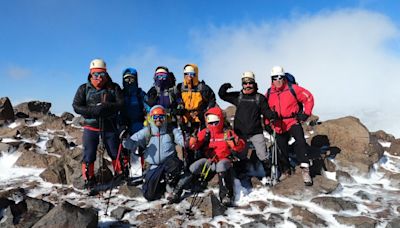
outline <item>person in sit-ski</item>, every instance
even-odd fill
[[[222,110],[218,107],[212,107],[205,113],[206,127],[197,134],[197,137],[191,137],[189,143],[189,148],[196,150],[202,150],[204,157],[191,164],[189,168],[190,172],[186,173],[179,181],[173,193],[173,197],[168,201],[171,203],[176,203],[180,201],[183,187],[191,181],[194,175],[199,176],[204,179],[205,172],[210,172],[209,176],[215,175],[217,173],[219,180],[219,194],[220,200],[224,205],[229,206],[233,204],[234,200],[233,178],[232,171],[231,151],[240,152],[245,148],[245,141],[241,139],[231,130],[223,131],[224,119]]]
[[[268,119],[274,119],[274,113],[269,109],[266,98],[260,93],[258,93],[258,87],[256,82],[254,72],[248,71],[243,73],[241,78],[242,86],[241,91],[226,92],[233,86],[229,83],[226,83],[221,86],[218,93],[221,99],[230,103],[236,106],[236,109],[234,121],[234,130],[240,137],[253,144],[258,158],[261,162],[263,166],[268,185],[271,173],[271,167],[266,146],[266,142],[263,133],[263,127],[262,122]],[[249,147],[249,142],[246,146]]]
[[[175,186],[179,179],[183,164],[183,162],[178,159],[174,144],[184,147],[184,140],[180,129],[173,127],[166,122],[166,110],[160,105],[154,105],[150,111],[150,119],[149,124],[141,130],[131,136],[131,137],[122,143],[124,147],[133,151],[139,146],[145,148],[143,153],[145,162],[146,169],[144,179],[144,183],[142,187],[143,196],[150,201],[161,198],[165,191],[171,194]]]
[[[283,68],[279,66],[273,66],[271,73],[271,88],[267,91],[268,103],[271,109],[276,112],[277,118],[271,122],[266,121],[266,125],[270,124],[276,133],[276,142],[281,153],[279,155],[279,163],[281,175],[280,180],[287,178],[291,173],[288,151],[289,151],[289,147],[288,142],[292,136],[295,140],[294,148],[295,150],[297,159],[300,164],[303,180],[306,186],[310,186],[313,184],[311,176],[310,177],[309,161],[307,157],[307,145],[304,136],[304,132],[301,123],[307,120],[312,113],[314,102],[313,95],[307,90],[295,84],[290,84],[287,79]]]

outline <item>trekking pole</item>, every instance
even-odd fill
[[[272,159],[271,174],[272,184],[273,186],[277,184],[278,183],[278,179],[277,164],[278,166],[277,157],[277,152],[278,148],[277,147],[276,137],[276,133],[274,130],[272,137],[270,134],[270,137],[271,143],[273,139],[273,141],[272,145],[273,145],[272,155]]]
[[[104,141],[104,121],[102,117],[99,117],[100,127],[99,141],[100,149],[100,159],[99,163],[100,169],[100,183],[103,184],[104,182],[104,173],[103,166],[104,166],[103,162],[105,146],[103,139]]]
[[[201,204],[203,200],[202,199],[198,199],[199,191],[196,191],[193,197],[193,199],[188,210],[186,211],[188,211],[187,215],[189,216],[192,214],[192,210],[194,206],[197,206]],[[211,168],[212,162],[208,165],[208,169],[207,166],[207,162],[208,164],[207,160],[203,166],[202,171],[200,175],[200,181],[202,182],[206,181],[207,178],[210,170]],[[212,159],[213,161],[216,155],[214,155],[214,157]]]

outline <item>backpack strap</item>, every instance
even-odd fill
[[[299,112],[302,113],[303,111],[303,104],[298,100],[297,95],[295,92],[294,87],[293,89],[292,83],[288,83],[289,89],[291,93],[294,97],[296,100],[299,107]]]
[[[256,93],[255,99],[251,99],[252,100],[250,101],[255,101],[258,107],[260,103],[260,94],[258,93]],[[238,100],[238,104],[240,104],[243,99],[243,95],[242,90],[239,94]],[[246,100],[250,100],[250,99],[246,99]]]

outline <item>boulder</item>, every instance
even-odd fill
[[[392,155],[399,156],[400,154],[400,139],[397,139],[393,141],[392,142],[389,149],[388,148],[388,153],[390,153]]]
[[[62,154],[68,151],[69,151],[69,144],[67,140],[64,137],[56,136],[54,138],[47,141],[46,144],[47,152],[52,153]]]
[[[24,151],[20,157],[18,159],[15,164],[16,166],[25,167],[48,168],[47,167],[52,163],[57,160],[57,157],[38,153],[33,150],[27,150],[29,151]]]
[[[313,199],[310,201],[319,205],[324,208],[332,210],[338,212],[340,212],[344,210],[357,210],[357,206],[354,202],[335,197],[317,197]]]
[[[80,208],[68,202],[63,202],[55,207],[50,211],[35,224],[32,228],[45,227],[91,227],[95,228],[98,224],[98,212],[93,208]]]
[[[173,217],[178,215],[178,213],[174,208],[170,206],[166,206],[166,207],[157,208],[153,208],[146,212],[139,214],[136,218],[137,221],[141,221],[141,224],[138,225],[138,227],[144,227],[142,228],[149,227],[179,227],[179,225],[177,224],[170,224],[169,220]]]
[[[336,178],[340,183],[344,183],[348,184],[355,183],[355,179],[347,172],[341,170],[337,170],[336,173]]]
[[[9,152],[13,152],[15,149],[15,147],[11,145],[6,143],[1,143],[0,141],[0,152],[6,152],[8,153]],[[1,153],[0,154],[1,157]]]
[[[330,145],[339,148],[340,152],[336,155],[336,159],[340,165],[350,170],[354,170],[360,174],[368,174],[371,167],[375,163],[382,157],[384,150],[376,138],[371,136],[367,128],[355,117],[348,116],[342,118],[326,121],[319,125],[315,126],[315,130],[313,137],[320,135],[326,135],[329,139]]]
[[[292,214],[291,218],[307,226],[308,227],[322,227],[322,226],[326,227],[327,225],[326,221],[323,220],[313,213],[304,208],[297,206],[292,206],[294,207],[290,210],[291,216]]]
[[[131,211],[132,211],[132,209],[127,207],[119,207],[115,209],[111,212],[111,216],[117,219],[117,220],[121,220],[125,214]]]
[[[70,136],[77,146],[78,145],[82,145],[82,143],[83,129],[81,128],[73,127],[69,125],[65,128],[66,133]]]
[[[388,222],[388,223],[385,228],[400,228],[400,218],[395,218],[391,220]]]
[[[25,126],[21,128],[20,128],[18,133],[17,131],[17,136],[21,137],[21,138],[30,140],[36,143],[37,142],[39,141],[40,137],[40,135],[38,133],[38,128],[36,127],[31,127]]]
[[[333,215],[337,221],[341,224],[349,226],[355,226],[356,228],[360,227],[365,228],[375,228],[378,222],[375,220],[371,218],[364,216],[356,216],[352,217],[352,216]]]
[[[74,117],[75,116],[71,113],[67,112],[63,112],[60,117],[65,121],[72,121]]]
[[[125,184],[119,187],[119,194],[121,194],[127,197],[134,198],[138,197],[143,195],[141,190],[135,186],[130,186],[126,184]]]
[[[14,120],[15,116],[14,115],[14,111],[9,98],[7,97],[3,97],[1,98],[0,99],[0,120]]]
[[[394,173],[390,174],[388,178],[390,181],[390,185],[396,188],[400,188],[400,173]]]
[[[44,131],[49,130],[47,129],[54,130],[62,130],[65,128],[66,124],[64,120],[60,117],[48,115],[46,115],[42,117],[43,124],[40,125],[39,128]]]
[[[371,136],[373,136],[377,138],[379,140],[386,142],[392,142],[396,139],[395,138],[393,135],[389,134],[382,130],[379,130],[375,132],[371,132]]]
[[[202,204],[198,205],[198,208],[204,216],[209,217],[209,218],[221,215],[225,215],[224,214],[227,208],[221,204],[217,197],[215,195],[211,190],[205,197],[201,199],[201,203]],[[191,198],[187,199],[191,204],[194,198],[190,197]]]
[[[339,187],[339,183],[333,180],[328,179],[323,176],[316,176],[313,180],[313,186],[305,186],[300,171],[296,170],[296,174],[293,174],[283,181],[272,187],[271,189],[273,193],[295,199],[300,199],[304,200],[306,198],[311,198],[316,195],[323,194],[329,194],[335,190]]]
[[[51,103],[38,101],[32,101],[28,102],[25,102],[18,105],[14,107],[14,108],[16,112],[21,112],[26,114],[30,116],[28,117],[33,117],[40,118],[44,116],[45,115],[47,115],[51,107]]]

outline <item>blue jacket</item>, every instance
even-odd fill
[[[171,133],[167,132],[167,127],[166,122],[160,129],[151,121],[149,121],[150,124],[134,134],[130,138],[123,142],[123,146],[128,149],[132,150],[136,150],[138,146],[145,148],[144,152],[144,156],[145,162],[151,165],[150,170],[156,167],[164,162],[166,158],[175,153],[175,145],[184,146],[184,139],[181,130],[177,128],[173,128]],[[173,140],[171,135],[173,134]]]

